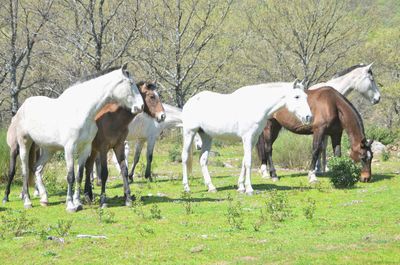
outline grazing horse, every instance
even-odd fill
[[[381,96],[376,84],[374,78],[372,71],[372,64],[368,65],[361,64],[355,65],[348,68],[335,74],[332,79],[324,83],[319,83],[312,86],[307,90],[312,90],[320,88],[325,86],[329,86],[333,88],[343,95],[346,96],[353,91],[357,91],[360,95],[373,104],[377,104],[380,100]],[[323,145],[321,150],[322,164],[322,170],[325,171],[326,165],[326,153],[327,137],[324,137]],[[264,179],[268,177],[266,161],[262,161],[262,164],[260,170]],[[270,126],[270,122],[267,122],[267,126]],[[277,180],[276,177],[272,179]]]
[[[251,150],[267,121],[275,112],[285,106],[300,119],[305,122],[311,122],[311,114],[310,109],[307,103],[307,96],[302,89],[297,88],[297,81],[294,83],[271,83],[242,87],[230,94],[223,94],[207,91],[201,92],[189,99],[183,108],[182,114],[183,128],[183,149],[182,154],[183,176],[183,185],[186,192],[190,191],[188,183],[188,169],[191,169],[191,145],[195,134],[198,133],[202,141],[202,148],[200,158],[200,162],[204,179],[209,191],[217,191],[211,181],[207,165],[208,156],[211,148],[212,137],[241,139],[243,144],[244,154],[241,171],[238,182],[238,191],[251,195],[253,191],[251,184]]]
[[[40,147],[40,155],[32,169],[35,173],[36,179],[42,204],[47,204],[47,193],[41,180],[45,164],[57,150],[63,149],[65,153],[68,186],[66,202],[67,211],[73,212],[82,208],[80,197],[80,182],[81,175],[77,175],[77,184],[72,198],[72,189],[75,181],[74,166],[74,155],[77,154],[79,168],[83,167],[91,151],[91,144],[97,132],[97,128],[94,117],[105,104],[112,101],[130,109],[133,114],[141,111],[143,107],[143,100],[134,81],[127,70],[126,63],[120,68],[112,68],[89,77],[65,90],[59,97],[55,99],[41,96],[28,98],[22,105],[15,116],[17,138],[22,166],[23,184],[23,195],[24,205],[27,209],[32,206],[28,188],[28,177],[30,168],[29,157],[33,145]]]
[[[118,161],[123,179],[123,183],[125,199],[125,205],[129,206],[132,204],[131,200],[130,189],[128,181],[128,172],[125,161],[124,142],[128,133],[128,126],[137,114],[133,114],[128,110],[115,104],[108,104],[98,113],[95,119],[98,129],[97,133],[92,143],[92,148],[91,153],[85,164],[86,174],[85,193],[91,201],[93,199],[90,176],[93,170],[93,166],[96,158],[99,154],[100,168],[99,172],[101,177],[101,185],[100,206],[106,207],[106,199],[105,188],[108,176],[107,161],[107,152],[111,149],[113,149]],[[137,85],[144,100],[144,112],[158,122],[164,121],[166,117],[164,109],[159,96],[155,90],[155,85],[150,83],[140,82]]]
[[[322,147],[322,143],[324,135],[330,135],[335,156],[341,156],[340,145],[343,129],[348,133],[351,146],[351,152],[350,157],[356,162],[361,162],[362,168],[360,179],[363,181],[369,181],[371,177],[371,163],[373,155],[371,148],[372,141],[367,140],[365,136],[362,118],[352,104],[342,95],[331,87],[325,87],[314,90],[307,90],[308,102],[313,115],[313,124],[305,126],[293,115],[285,108],[275,113],[268,123],[260,137],[257,146],[259,157],[263,164],[269,164],[271,177],[275,180],[278,178],[272,160],[272,146],[278,135],[281,128],[283,127],[294,133],[307,135],[313,133],[313,145],[312,160],[308,176],[310,183],[317,181],[315,173],[315,168],[316,162]]]

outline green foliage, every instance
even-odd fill
[[[106,208],[99,207],[97,211],[98,217],[98,219],[100,223],[104,223],[108,224],[111,223],[115,223],[115,213]]]
[[[315,213],[316,207],[316,201],[313,199],[309,197],[308,197],[306,201],[306,205],[303,208],[303,213],[306,218],[306,219],[310,220],[313,219]]]
[[[26,234],[34,232],[33,231],[33,226],[34,220],[27,218],[26,213],[26,211],[13,211],[9,210],[6,214],[0,216],[0,237],[4,239],[8,235],[14,236],[16,237],[20,237]]]
[[[172,162],[181,162],[181,152],[182,152],[180,143],[177,143],[173,145],[171,149],[169,149],[168,153],[169,161]]]
[[[353,186],[358,181],[360,174],[361,170],[359,165],[355,164],[350,158],[346,157],[332,157],[328,162],[328,166],[330,170],[329,174],[331,183],[337,188],[349,188]]]
[[[389,152],[385,150],[383,150],[381,156],[382,156],[382,160],[384,161],[388,161],[390,158],[390,152]]]
[[[182,192],[181,197],[181,198],[183,201],[184,206],[185,210],[185,213],[188,215],[193,213],[192,197],[190,192]]]
[[[368,139],[372,139],[380,142],[384,144],[385,145],[393,143],[399,136],[397,132],[393,130],[384,127],[378,126],[368,126],[366,129],[366,134]]]
[[[133,203],[133,209],[135,213],[143,219],[145,219],[145,213],[143,207],[142,194],[141,190],[137,190],[134,194],[134,197],[135,199]]]
[[[62,220],[58,220],[56,225],[55,226],[51,226],[51,229],[55,231],[56,232],[58,236],[63,237],[68,236],[72,225],[72,220],[64,220],[60,219]]]
[[[227,220],[232,230],[233,229],[241,230],[244,228],[243,225],[243,212],[242,205],[240,201],[237,201],[235,204],[232,197],[229,193],[227,198],[228,202],[228,207],[226,217],[227,215]]]
[[[269,216],[269,219],[274,223],[278,222],[282,222],[291,217],[292,215],[292,211],[289,206],[287,196],[285,192],[279,192],[275,189],[274,189],[269,193],[269,197],[266,203],[266,211]]]
[[[0,129],[0,183],[6,181],[5,173],[8,172],[9,162],[9,148],[6,141],[6,130],[2,129]]]
[[[161,211],[158,206],[157,204],[153,204],[150,210],[150,219],[162,219],[161,212]]]
[[[311,157],[311,153],[312,149],[312,136],[297,135],[287,131],[282,131],[273,146],[273,156],[274,162],[278,165],[282,167],[289,168],[300,168],[304,169],[308,168],[310,161]]]

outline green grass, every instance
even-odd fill
[[[202,181],[199,165],[194,162],[194,171],[190,181],[192,193],[188,196],[182,195],[181,174],[181,164],[169,162],[168,152],[175,144],[159,142],[156,147],[154,172],[158,175],[152,184],[138,178],[131,186],[132,193],[144,199],[131,208],[123,207],[121,179],[116,177],[116,170],[110,166],[111,176],[107,190],[109,208],[101,212],[96,205],[85,205],[84,210],[73,214],[65,212],[65,190],[60,188],[50,191],[50,206],[40,207],[38,199],[33,200],[34,208],[25,211],[18,197],[20,186],[13,186],[10,202],[0,207],[0,234],[4,235],[0,242],[0,260],[12,264],[69,264],[73,263],[88,264],[397,264],[400,258],[400,179],[395,172],[399,169],[400,162],[393,160],[373,164],[374,181],[370,183],[357,183],[355,188],[338,190],[331,187],[328,177],[320,177],[320,184],[313,186],[308,186],[306,172],[278,170],[281,180],[276,183],[261,179],[255,168],[252,176],[253,188],[258,191],[253,197],[236,193],[236,183],[240,168],[242,151],[240,144],[219,145],[214,150],[220,154],[210,159],[210,171],[218,193],[208,193]],[[270,204],[284,197],[285,213],[289,213],[283,221],[272,221]],[[64,163],[54,161],[47,168],[47,174],[58,176],[60,182],[65,176]],[[77,234],[104,235],[107,239],[76,238]],[[241,226],[230,225],[231,216],[240,217]],[[47,240],[46,236],[63,237],[65,241]],[[234,167],[221,167],[215,160],[228,163]],[[305,214],[305,209],[311,209],[313,215]],[[95,195],[99,195],[99,188],[95,186]],[[315,209],[309,206],[315,200]],[[10,221],[19,224],[13,226]],[[199,153],[195,153],[196,161]]]

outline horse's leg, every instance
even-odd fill
[[[30,150],[32,146],[32,139],[28,139],[24,138],[26,139],[22,139],[22,141],[18,141],[19,143],[19,148],[21,164],[21,168],[23,179],[23,187],[22,191],[24,203],[24,207],[27,208],[31,208],[32,206],[31,199],[30,201],[29,189],[28,184],[29,186],[29,176],[30,172],[29,157]]]
[[[72,146],[67,145],[64,149],[67,169],[67,180],[68,184],[66,202],[66,206],[67,204],[66,210],[69,212],[75,212],[80,209],[74,206],[73,199],[73,187],[75,179],[74,164],[74,157],[73,159],[74,150]]]
[[[147,160],[146,166],[145,177],[146,179],[150,179],[152,182],[151,171],[151,166],[153,158],[153,153],[156,140],[156,138],[152,137],[148,139],[147,144],[146,156]]]
[[[81,193],[81,189],[83,174],[84,168],[89,155],[91,154],[91,150],[92,146],[91,143],[86,145],[85,145],[80,153],[78,160],[78,173],[76,179],[75,193],[74,194],[73,200],[75,207],[80,208],[82,208],[82,203],[80,197]]]
[[[238,180],[238,187],[237,191],[241,193],[243,193],[245,192],[245,188],[244,184],[245,178],[246,169],[245,164],[245,160],[243,156],[241,170]]]
[[[108,176],[107,159],[107,150],[101,150],[100,153],[101,174],[101,189],[100,202],[100,206],[103,208],[107,207],[106,200],[106,194],[105,192],[106,188],[106,184]]]
[[[135,145],[134,161],[133,162],[131,171],[128,176],[131,183],[132,182],[133,182],[134,171],[136,166],[139,161],[142,148],[143,148],[144,142],[143,140],[139,139],[138,139]]]
[[[125,162],[127,169],[128,167],[128,159],[127,159],[129,155],[129,145],[128,141],[124,141],[124,146]],[[112,159],[112,160],[114,164],[117,169],[118,173],[121,174],[121,168],[120,166],[117,158],[115,152],[113,152]]]
[[[7,184],[5,192],[5,195],[3,199],[3,203],[5,203],[9,201],[9,197],[11,184],[15,175],[16,169],[16,160],[19,153],[19,147],[20,146],[16,145],[12,148],[10,149],[10,153],[9,170],[8,175]]]
[[[270,169],[270,176],[273,181],[277,181],[280,179],[279,178],[276,173],[276,170],[274,166],[273,159],[272,161],[273,144],[277,138],[279,134],[282,127],[278,122],[277,120],[273,119],[270,120],[269,133],[269,137],[266,137],[265,133],[265,129],[264,131],[265,143],[265,148],[267,159]]]
[[[127,166],[125,162],[125,156],[124,149],[125,151],[124,141],[121,141],[120,143],[116,145],[113,149],[120,167],[123,181],[124,194],[125,198],[125,205],[128,206],[132,206],[131,189],[130,191],[128,176],[128,171]]]
[[[196,132],[189,130],[185,130],[184,128],[183,133],[183,142],[182,157],[181,155],[182,160],[183,176],[182,182],[184,187],[184,191],[186,192],[190,192],[190,188],[188,182],[188,169],[191,170],[192,162],[192,152],[191,148],[193,139]]]
[[[93,201],[92,181],[91,175],[92,177],[93,175],[93,169],[97,154],[97,153],[92,147],[92,149],[91,153],[89,157],[86,161],[85,166],[85,183],[84,192],[86,201],[90,203],[91,202]]]
[[[309,183],[314,183],[318,181],[316,175],[315,169],[316,163],[322,147],[323,143],[324,134],[325,130],[323,129],[318,129],[314,131],[313,138],[313,144],[312,159],[309,174],[308,172]]]
[[[208,163],[208,159],[209,153],[211,149],[212,139],[210,136],[203,132],[199,132],[202,142],[201,153],[200,158],[200,162],[202,173],[204,180],[205,184],[208,188],[209,193],[210,192],[215,192],[217,191],[215,187],[212,183],[210,175],[208,169],[207,165]]]
[[[48,202],[48,197],[42,179],[43,181],[43,174],[44,168],[48,161],[52,156],[54,152],[48,150],[44,148],[42,148],[42,150],[38,159],[35,164],[33,170],[35,174],[35,180],[36,186],[35,186],[38,190],[40,198],[40,204],[43,206],[47,206]]]
[[[262,178],[266,178],[265,179],[269,178],[269,177],[267,173],[267,159],[265,141],[264,132],[258,137],[258,141],[256,145],[257,147],[258,156],[261,163],[260,171],[262,175]],[[267,121],[267,125],[268,127],[268,123]]]
[[[94,170],[92,174],[93,174],[93,180],[95,177],[96,181],[96,185],[99,186],[101,186],[101,174],[102,166],[101,168],[100,158],[98,154],[95,158],[95,162],[96,168],[95,167],[96,171],[95,169],[96,174],[94,174]]]
[[[326,171],[326,151],[328,139],[328,136],[324,136],[323,139],[322,144],[321,151],[316,163],[316,169],[315,167],[316,172],[325,173]]]
[[[332,135],[331,137],[332,147],[334,152],[334,156],[337,157],[341,157],[341,140],[343,131],[342,130],[336,134]]]
[[[256,138],[253,136],[249,137],[244,137],[243,139],[243,143],[244,155],[243,162],[245,169],[245,191],[247,195],[252,195],[254,190],[253,189],[251,183],[251,178],[252,152],[251,152],[253,144]]]

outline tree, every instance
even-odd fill
[[[7,42],[4,46],[6,50],[1,55],[3,62],[5,62],[5,66],[0,78],[0,85],[9,77],[9,85],[8,90],[11,100],[11,112],[13,116],[19,108],[19,94],[23,91],[33,86],[42,80],[29,80],[28,84],[25,83],[28,71],[31,66],[31,60],[35,44],[42,29],[49,19],[49,15],[53,4],[53,0],[45,1],[37,1],[36,5],[15,0],[9,0],[8,5],[4,3],[2,17],[4,23],[0,33]]]
[[[233,54],[236,47],[232,46],[223,52],[221,49],[215,50],[222,37],[221,27],[228,16],[233,0],[221,1],[211,1],[195,0],[185,1],[177,0],[173,1],[169,0],[150,0],[146,9],[153,11],[147,18],[143,32],[144,40],[143,47],[136,56],[143,62],[143,66],[151,76],[155,76],[162,92],[166,92],[168,97],[181,108],[189,97],[202,89],[212,89],[217,75]]]
[[[259,12],[248,13],[250,24],[253,30],[253,37],[260,42],[252,40],[257,46],[249,56],[254,63],[254,67],[264,72],[263,79],[287,81],[297,77],[306,79],[308,84],[318,82],[327,77],[327,73],[339,62],[348,55],[352,48],[360,42],[361,29],[354,19],[357,14],[349,1],[342,0],[334,1],[308,0],[265,0],[263,6],[255,10]]]

